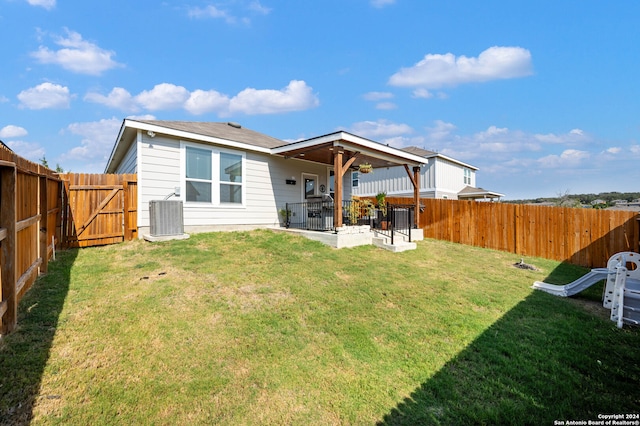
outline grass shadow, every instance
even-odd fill
[[[77,249],[57,252],[57,260],[49,263],[47,274],[38,278],[32,287],[23,297],[18,306],[18,323],[14,332],[0,339],[0,425],[21,425],[30,423],[34,405],[37,401],[41,379],[44,371],[66,297],[69,289],[71,268],[77,255]],[[52,398],[56,396],[46,396]]]
[[[640,356],[637,349],[640,344],[640,330],[636,328],[617,329],[613,322],[594,315],[570,300],[535,291],[485,331],[472,343],[383,417],[378,425],[534,424],[554,424],[554,420],[598,420],[598,414],[640,413]],[[562,263],[549,277],[549,282],[568,283],[583,274],[585,270]]]

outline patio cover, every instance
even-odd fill
[[[335,228],[342,226],[343,177],[348,170],[357,170],[360,165],[366,163],[371,164],[373,168],[403,165],[414,187],[415,224],[419,224],[420,190],[419,185],[420,168],[424,163],[424,158],[420,156],[342,131],[330,134],[296,142],[272,149],[270,153],[288,158],[293,158],[325,164],[334,168],[335,182],[334,217]]]

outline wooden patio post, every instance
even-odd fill
[[[334,149],[334,228],[342,227],[342,212],[343,190],[343,159],[344,149],[339,146],[335,146]]]
[[[414,224],[417,229],[419,227],[420,201],[420,166],[413,166],[413,175],[411,172],[408,165],[404,164],[405,170],[413,186],[414,190],[414,205],[415,203]]]
[[[17,172],[14,163],[0,161],[0,198],[2,205],[0,212],[0,257],[1,273],[0,278],[2,291],[0,301],[0,317],[1,321],[0,334],[5,335],[9,333],[15,328],[17,321],[17,294],[16,290],[17,274],[16,264],[17,262],[16,247],[17,232],[16,227],[17,211],[16,207],[17,191]]]

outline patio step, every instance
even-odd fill
[[[391,241],[389,237],[379,235],[373,238],[372,237],[372,242],[375,246],[394,252],[401,252],[409,250],[415,250],[417,247],[416,243],[407,241],[401,238],[394,238],[394,244],[391,244]]]

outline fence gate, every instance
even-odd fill
[[[60,175],[64,183],[65,195],[62,237],[64,245],[68,247],[85,247],[111,244],[134,239],[137,235],[137,176],[133,174],[116,175],[112,174],[70,174]]]

